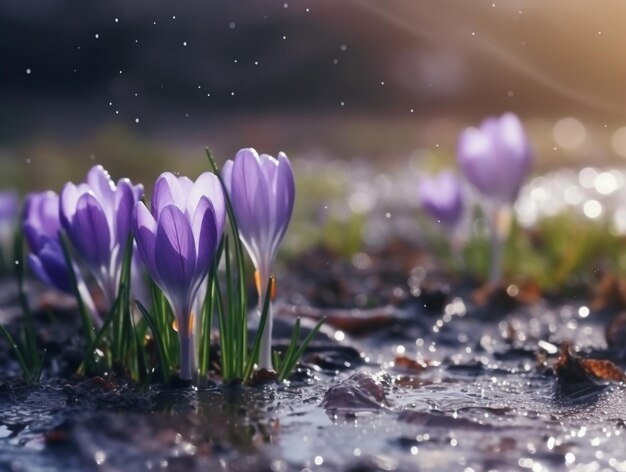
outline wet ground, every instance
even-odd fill
[[[285,346],[296,315],[311,325],[321,316],[328,317],[325,327],[306,353],[298,369],[286,384],[222,385],[186,389],[163,385],[133,386],[119,378],[77,378],[73,374],[81,358],[77,319],[70,300],[32,288],[31,304],[39,308],[37,337],[48,353],[42,385],[26,386],[17,379],[17,366],[4,342],[0,343],[0,471],[167,470],[301,471],[305,470],[392,471],[555,471],[626,471],[626,388],[622,371],[626,366],[626,301],[618,280],[607,276],[596,285],[569,290],[566,296],[545,298],[532,286],[484,287],[446,274],[412,236],[416,208],[399,208],[385,192],[384,177],[371,175],[380,185],[346,189],[345,200],[326,208],[328,212],[359,209],[373,211],[364,224],[370,247],[346,256],[341,245],[330,250],[316,246],[290,260],[279,279],[275,329],[276,347]],[[529,225],[532,209],[543,209],[544,190],[564,195],[563,206],[597,200],[603,212],[613,207],[618,219],[622,174],[593,170],[565,171],[529,183],[518,206],[518,218]],[[12,284],[0,281],[0,320],[14,327],[19,311]],[[400,185],[407,202],[415,184],[409,175]],[[391,226],[391,232],[408,236],[398,240],[380,231]]]
[[[385,271],[383,260],[398,268],[389,252],[371,256],[371,267],[335,261],[325,280],[314,279],[317,291],[308,290],[312,279],[306,275],[307,259],[332,261],[332,254],[318,250],[303,255],[287,288],[300,294],[296,306],[288,298],[278,303],[277,345],[281,346],[296,313],[313,319],[323,314],[329,317],[323,335],[316,340],[288,384],[232,385],[177,390],[168,386],[132,387],[119,380],[70,378],[76,350],[65,338],[71,337],[72,313],[57,314],[54,325],[43,318],[40,336],[50,349],[49,369],[60,374],[38,386],[26,386],[4,374],[0,390],[0,470],[32,471],[127,470],[342,470],[361,471],[378,470],[497,471],[518,470],[626,470],[626,390],[620,368],[626,367],[623,326],[614,307],[595,310],[579,303],[537,301],[525,305],[502,289],[486,294],[471,288],[457,294],[439,273],[422,269]],[[379,296],[357,308],[344,306],[368,280]],[[408,267],[422,256],[416,251],[405,260]],[[5,364],[9,374],[15,366],[10,362]],[[589,365],[588,357],[601,360]]]

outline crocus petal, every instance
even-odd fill
[[[192,302],[187,300],[189,289],[193,281],[196,268],[196,255],[195,244],[190,224],[181,210],[174,205],[167,205],[161,212],[159,216],[155,242],[158,257],[156,257],[156,266],[164,286],[161,288],[180,304]],[[178,313],[178,315],[188,316],[188,313]],[[178,305],[178,309],[183,308]]]
[[[100,266],[107,267],[110,254],[111,240],[109,225],[105,214],[100,204],[93,194],[89,193],[85,193],[78,200],[76,212],[69,233],[70,237],[79,252],[89,264],[96,267]]]
[[[236,154],[232,171],[232,203],[236,213],[239,227],[242,237],[252,246],[254,240],[262,249],[269,250],[269,242],[270,204],[267,182],[261,168],[259,157],[254,149],[243,149]]]
[[[444,224],[451,226],[455,225],[459,220],[462,214],[463,208],[463,204],[461,192],[461,184],[457,177],[449,171],[445,171],[434,177],[424,179],[420,182],[419,191],[419,195],[423,208],[434,218]]]
[[[115,229],[116,234],[115,235],[116,239],[121,246],[125,245],[131,231],[132,215],[135,201],[135,196],[131,182],[127,179],[121,179],[118,183],[114,197],[115,201],[114,206],[115,211],[114,214],[116,220]]]
[[[458,157],[460,165],[466,178],[483,193],[489,194],[491,186],[493,182],[492,165],[487,164],[492,158],[492,144],[488,136],[476,128],[468,128],[461,134],[458,147]]]
[[[216,250],[222,234],[218,229],[215,212],[212,204],[206,197],[202,197],[199,202],[192,220],[192,230],[196,244],[197,256],[197,267],[199,272],[196,275],[199,283],[207,273]]]
[[[0,221],[9,221],[13,220],[17,217],[19,202],[19,197],[15,191],[2,191],[0,194]]]
[[[222,167],[220,171],[220,175],[223,181],[227,191],[230,196],[231,192],[232,173],[233,161],[231,160],[227,160]]]
[[[221,185],[217,177],[213,174],[209,172],[205,172],[199,176],[193,184],[187,200],[187,213],[190,217],[195,218],[196,210],[202,198],[208,198],[212,205],[215,216],[215,221],[217,234],[222,234],[224,229],[226,210],[224,195]],[[199,233],[194,230],[194,236],[197,237]]]
[[[520,120],[513,113],[507,113],[499,118],[488,118],[484,120],[479,129],[469,128],[462,133],[459,141],[458,154],[459,162],[468,181],[484,195],[500,203],[512,204],[516,199],[522,184],[530,167],[531,160],[529,143]]]
[[[80,196],[77,186],[69,181],[63,188],[60,197],[60,219],[63,226],[67,231],[71,225],[71,221],[75,216],[78,199]]]
[[[134,233],[137,244],[137,249],[142,260],[151,277],[154,279],[157,284],[161,285],[161,280],[156,263],[156,246],[155,242],[157,229],[157,223],[143,202],[138,202],[134,208],[134,215],[133,219],[134,225]]]
[[[103,205],[107,208],[111,208],[114,206],[115,192],[115,186],[108,172],[100,165],[96,165],[91,168],[88,173],[86,179],[89,186],[101,203]]]
[[[276,221],[274,243],[273,251],[276,251],[286,232],[292,214],[295,197],[295,181],[290,163],[286,155],[281,152],[278,156],[278,160],[275,189],[274,191],[276,200],[275,206],[276,210]]]
[[[177,177],[169,172],[165,172],[158,177],[153,190],[152,199],[152,214],[159,215],[164,207],[168,205],[173,204],[180,209],[184,209],[186,201],[193,183],[186,177]]]
[[[28,258],[31,269],[40,280],[46,284],[54,287],[66,293],[72,293],[72,288],[65,259],[59,244],[51,242],[42,247],[38,254],[30,254]]]
[[[503,168],[503,173],[501,181],[504,187],[500,193],[510,198],[509,200],[514,201],[517,195],[525,177],[530,167],[531,159],[529,145],[522,125],[518,117],[511,113],[506,113],[500,118],[498,134],[493,137],[495,145],[498,155],[508,157],[507,162],[508,166]]]
[[[32,271],[37,278],[42,282],[47,285],[52,286],[57,286],[53,281],[48,275],[46,270],[38,256],[34,254],[29,254],[28,257],[29,265]]]

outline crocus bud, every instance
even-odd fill
[[[72,293],[70,277],[58,237],[58,233],[60,229],[59,212],[59,197],[55,192],[47,191],[48,192],[32,193],[27,196],[24,214],[23,228],[25,237],[31,250],[28,257],[31,268],[37,277],[44,283],[67,293]]]
[[[292,213],[295,195],[295,184],[292,170],[288,157],[283,153],[279,153],[277,158],[264,154],[258,155],[254,148],[241,149],[232,161],[227,161],[222,170],[222,175],[230,197],[237,222],[241,239],[254,264],[261,281],[258,285],[259,297],[259,305],[263,307],[263,299],[271,274],[271,267],[274,260],[280,243],[285,235]],[[271,346],[272,319],[270,310],[262,338],[259,362],[261,368],[272,369]]]
[[[103,291],[107,303],[111,305],[117,296],[117,292],[120,279],[125,248],[131,233],[131,223],[133,207],[143,194],[143,188],[140,184],[135,186],[127,179],[120,179],[116,185],[102,166],[96,165],[87,173],[87,182],[76,185],[68,182],[62,190],[60,205],[61,223],[77,252],[84,261]]]
[[[163,173],[155,182],[150,213],[142,201],[136,204],[133,218],[134,232],[138,251],[151,277],[161,289],[168,300],[175,315],[181,351],[181,378],[188,379],[192,378],[193,362],[193,320],[191,310],[200,285],[208,273],[218,246],[223,234],[225,217],[225,202],[219,181],[214,174],[204,173],[194,182],[185,177],[177,177],[170,173]]]
[[[73,293],[74,289],[71,276],[65,259],[59,238],[59,231],[61,227],[59,219],[59,196],[54,192],[49,191],[45,192],[32,193],[27,196],[24,214],[23,227],[25,237],[32,252],[28,256],[29,265],[36,276],[44,283],[68,294]],[[98,315],[93,301],[77,267],[72,266],[78,286],[77,288],[96,325],[100,326],[102,322]]]
[[[8,240],[13,233],[17,218],[19,206],[19,197],[15,191],[7,190],[9,191],[0,191],[0,242],[4,242]]]
[[[437,222],[449,227],[454,227],[459,221],[463,212],[463,204],[461,183],[458,177],[450,171],[444,171],[435,176],[423,178],[419,185],[419,198],[423,207]]]
[[[523,182],[531,168],[531,153],[530,144],[520,121],[514,113],[506,113],[498,118],[486,118],[479,128],[468,128],[463,131],[459,140],[457,154],[459,163],[467,180],[482,194],[498,204],[514,204]]]

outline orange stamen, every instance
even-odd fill
[[[260,297],[261,296],[263,295],[261,276],[258,270],[254,274],[255,286]],[[276,282],[274,281],[271,291],[270,296],[270,300],[274,300],[276,296]]]
[[[193,329],[195,317],[194,313],[191,313],[190,316],[188,330],[188,334],[191,335],[193,331]],[[174,319],[174,320],[172,324],[173,329],[177,332],[179,331],[179,328],[177,319]]]

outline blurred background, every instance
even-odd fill
[[[116,179],[123,176],[149,184],[164,169],[193,175],[208,168],[202,151],[208,145],[221,162],[248,145],[271,154],[285,150],[299,170],[301,195],[317,197],[316,207],[300,200],[310,214],[329,208],[324,199],[346,197],[338,213],[364,214],[383,200],[383,218],[390,200],[414,201],[417,169],[434,170],[455,164],[454,152],[460,128],[478,124],[486,116],[514,110],[523,119],[535,149],[535,176],[557,169],[570,169],[569,180],[554,190],[561,194],[574,182],[583,189],[572,198],[561,195],[562,204],[583,205],[585,191],[609,183],[609,194],[623,186],[623,174],[607,177],[598,169],[621,166],[626,153],[626,57],[624,53],[626,4],[618,0],[606,0],[601,10],[586,1],[472,0],[350,0],[214,1],[116,0],[85,2],[77,0],[6,0],[0,4],[0,161],[0,186],[25,190],[59,189],[66,180],[80,181],[93,163],[102,163]],[[541,180],[536,209],[553,200]]]
[[[626,58],[624,54],[626,3],[608,0],[601,9],[588,2],[421,0],[354,0],[214,1],[116,0],[85,2],[77,0],[6,0],[0,4],[0,134],[1,184],[30,188],[58,188],[67,178],[80,179],[93,162],[105,164],[115,178],[124,175],[149,181],[166,168],[189,172],[204,168],[203,148],[208,145],[220,159],[230,158],[241,147],[252,146],[272,154],[284,149],[295,161],[320,155],[343,160],[364,159],[381,166],[404,165],[411,156],[451,162],[459,128],[478,123],[486,115],[513,110],[525,121],[536,148],[536,172],[558,166],[602,165],[626,157]]]

